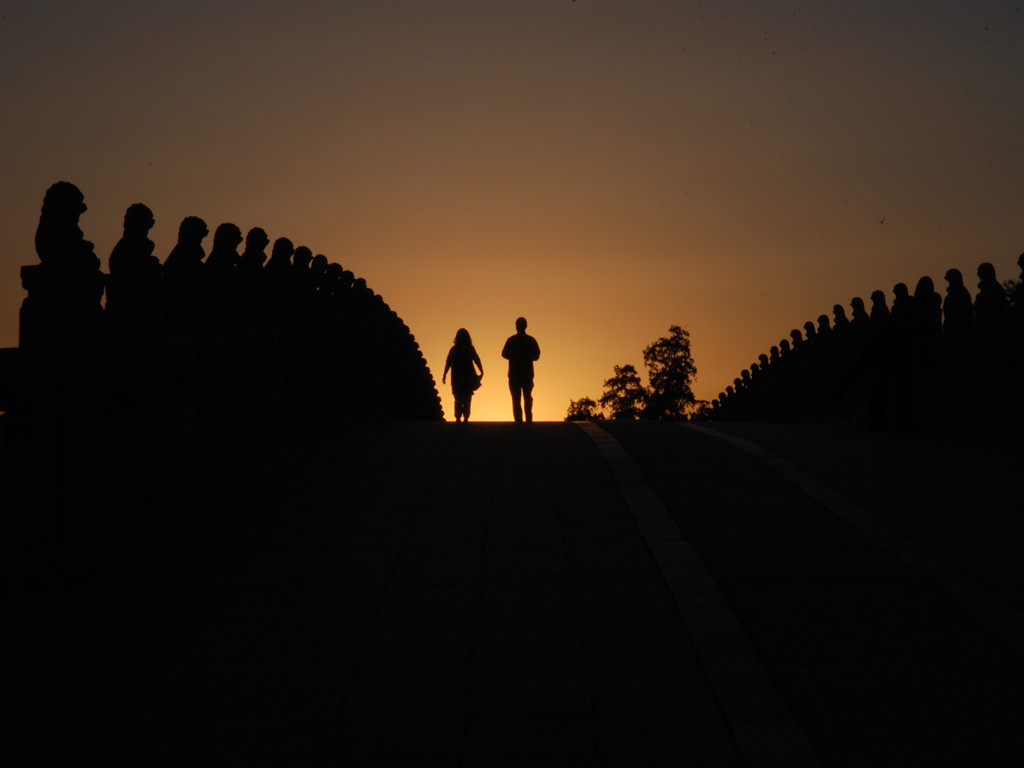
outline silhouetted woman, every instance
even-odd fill
[[[451,382],[455,405],[455,418],[457,422],[461,419],[468,421],[473,392],[478,388],[483,374],[482,364],[466,329],[460,328],[456,333],[453,345],[448,354],[442,378],[442,385],[445,381],[449,370],[452,372]],[[481,372],[477,376],[476,367]]]

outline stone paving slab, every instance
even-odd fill
[[[34,743],[24,757],[70,762],[106,747],[125,756],[146,754],[138,738],[119,738],[126,731],[149,735],[169,764],[374,764],[413,761],[417,764],[617,764],[634,759],[723,766],[742,764],[670,593],[605,464],[585,434],[566,424],[488,425],[417,424],[365,427],[295,456],[228,501],[199,498],[195,531],[120,577],[92,585],[99,599],[77,628],[67,628],[59,652],[75,654],[61,671],[32,669],[22,688],[50,689],[60,701],[35,703],[22,714],[59,736]]]
[[[730,425],[713,429],[772,445],[778,451],[827,477],[829,489],[843,488],[844,493],[823,493],[821,488],[799,487],[757,457],[709,433],[680,428],[675,436],[655,425],[608,425],[643,468],[650,482],[712,574],[825,765],[891,764],[916,765],[1006,764],[1018,762],[1023,752],[1016,725],[1024,712],[1022,655],[941,581],[933,567],[925,568],[869,536],[847,516],[836,514],[835,502],[853,503],[845,492],[857,497],[857,511],[879,526],[897,519],[880,480],[891,469],[873,466],[872,458],[899,456],[886,435],[854,434],[859,453],[833,429]],[[918,443],[914,461],[922,484],[950,472],[949,454]],[[955,523],[968,528],[974,504],[965,504]],[[1005,478],[994,498],[1007,498],[1015,489]],[[977,583],[974,576],[951,567],[962,583]],[[979,763],[962,760],[973,751],[986,758]],[[762,493],[762,504],[751,503],[751,487]],[[931,490],[918,493],[919,504],[936,493]],[[929,567],[940,556],[928,550]],[[796,495],[782,492],[788,482]],[[989,591],[1001,585],[988,581]]]
[[[800,765],[1010,765],[1024,757],[1023,661],[995,633],[934,577],[850,525],[828,505],[848,503],[910,537],[928,556],[1019,607],[1021,522],[1014,512],[1013,459],[957,459],[945,444],[808,426],[714,425],[793,463],[821,484],[817,496],[800,489],[762,460],[717,437],[674,424],[608,423],[601,430],[622,448],[612,463],[586,431],[573,424],[396,424],[352,426],[243,476],[227,477],[180,501],[170,518],[188,521],[158,549],[135,550],[128,569],[80,572],[54,555],[51,567],[17,575],[3,670],[3,705],[15,713],[3,751],[18,765],[76,764],[88,757],[147,765]]]

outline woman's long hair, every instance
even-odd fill
[[[454,340],[454,345],[457,347],[472,347],[472,341],[469,332],[464,328],[460,328],[456,333]]]

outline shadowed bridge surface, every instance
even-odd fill
[[[14,580],[13,647],[4,659],[6,700],[18,713],[7,748],[19,764],[66,762],[88,755],[147,764],[707,765],[997,765],[1024,758],[1019,726],[1024,716],[1024,576],[1020,567],[1024,528],[1019,507],[1019,456],[907,435],[810,426],[727,425],[701,429],[667,422],[603,424],[386,424],[345,429],[253,471],[249,481],[184,495],[163,510],[167,525],[132,552],[131,564],[105,575],[46,566]]]

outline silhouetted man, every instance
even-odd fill
[[[501,356],[509,361],[508,374],[510,392],[512,397],[514,418],[516,422],[523,422],[524,409],[526,422],[532,422],[532,395],[534,372],[533,364],[540,356],[539,346],[536,340],[525,332],[527,325],[525,318],[520,317],[515,322],[517,333],[506,340]]]

